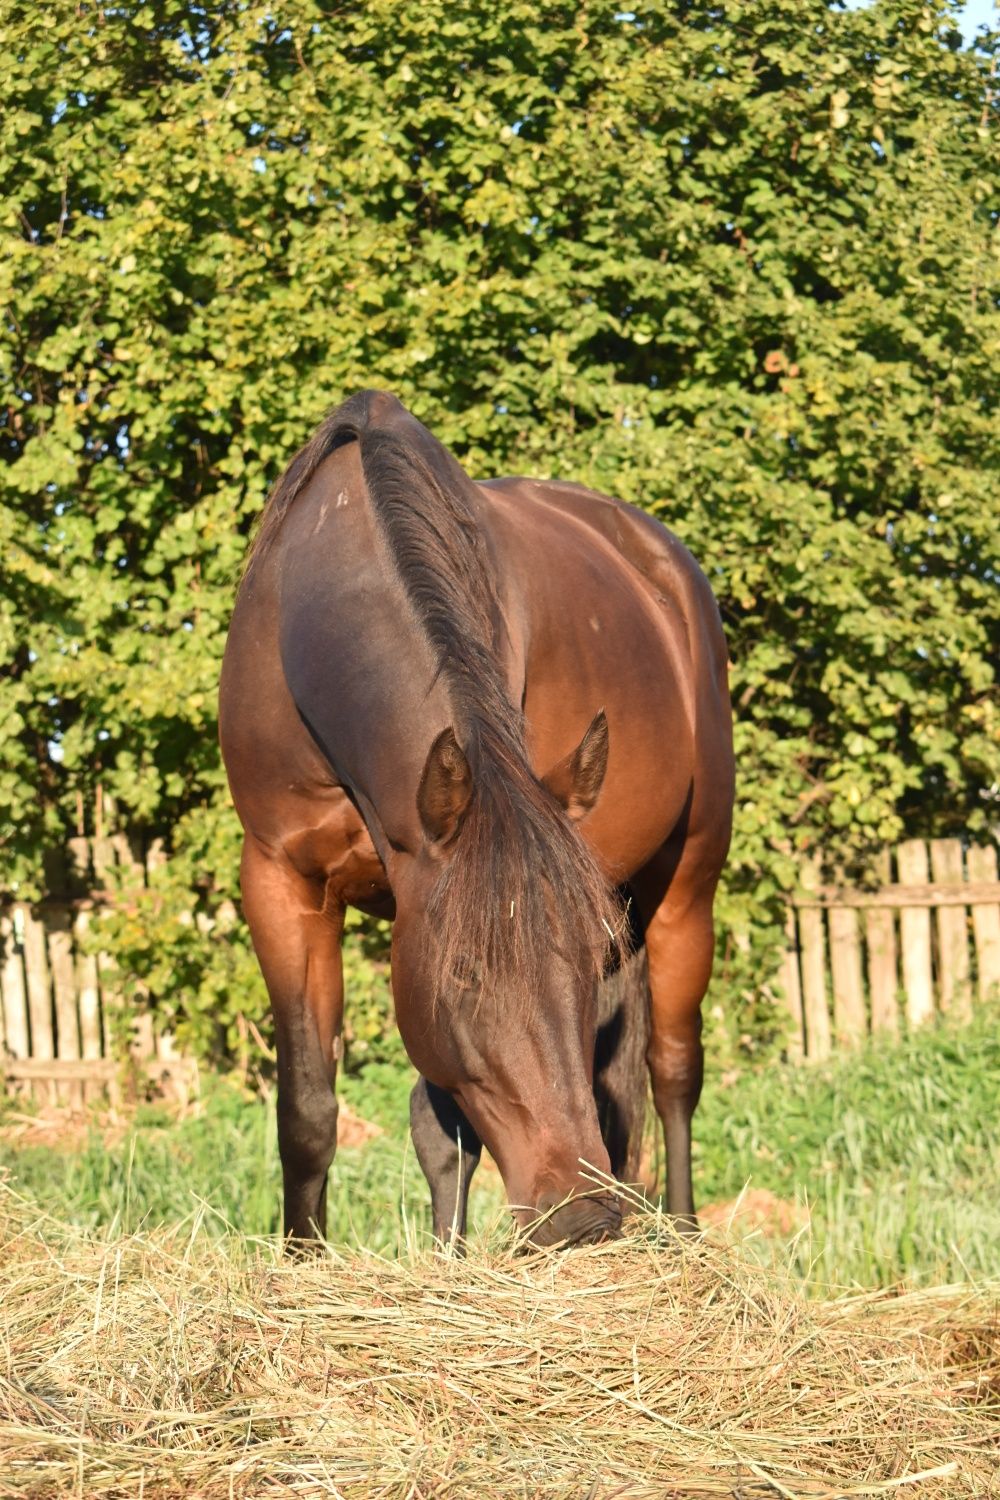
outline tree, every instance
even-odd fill
[[[393,387],[478,476],[511,471],[569,476],[643,505],[680,533],[711,574],[732,646],[740,791],[723,925],[752,939],[736,989],[759,994],[801,849],[848,861],[901,833],[986,828],[1000,784],[996,702],[998,465],[995,34],[963,52],[945,0],[886,0],[846,13],[817,0],[652,1],[632,13],[597,5],[378,3],[197,6],[177,0],[107,9],[56,0],[45,11],[12,2],[0,22],[9,126],[0,153],[4,211],[3,640],[0,835],[8,881],[38,889],[41,846],[93,821],[100,792],[135,826],[170,836],[173,857],[154,895],[110,934],[120,958],[218,1050],[237,1011],[264,1007],[240,926],[219,943],[181,919],[195,903],[211,921],[236,890],[236,834],[215,742],[215,682],[240,558],[271,481],[329,406],[365,383]]]

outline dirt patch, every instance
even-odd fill
[[[29,1149],[41,1146],[54,1150],[70,1153],[82,1151],[95,1135],[107,1147],[115,1146],[126,1136],[131,1120],[120,1110],[75,1109],[68,1106],[45,1106],[30,1114],[6,1111],[0,1119],[0,1142],[19,1149]]]
[[[6,1110],[0,1118],[0,1142],[19,1150],[41,1147],[67,1153],[82,1152],[95,1136],[108,1148],[120,1144],[135,1123],[133,1112],[129,1110],[88,1108],[83,1110],[69,1106],[48,1105],[30,1114]],[[382,1127],[355,1114],[348,1106],[341,1102],[338,1120],[338,1144],[350,1148],[363,1146],[383,1133]],[[197,1102],[170,1111],[173,1117],[184,1118],[201,1107]]]
[[[778,1197],[766,1189],[748,1189],[737,1198],[700,1207],[698,1212],[699,1220],[704,1226],[727,1228],[731,1226],[738,1234],[758,1230],[770,1236],[789,1237],[807,1226],[809,1219],[808,1212],[803,1205]]]
[[[384,1133],[382,1127],[357,1115],[344,1103],[340,1101],[339,1108],[337,1130],[338,1146],[352,1148],[363,1146]]]

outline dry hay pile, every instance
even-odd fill
[[[275,1494],[416,1497],[514,1497],[825,1496],[886,1494],[902,1486],[916,1497],[997,1494],[1000,1441],[996,1307],[999,1288],[811,1302],[732,1244],[678,1247],[664,1224],[639,1219],[625,1242],[564,1254],[475,1253],[464,1262],[428,1253],[395,1263],[361,1253],[297,1265],[241,1240],[215,1241],[198,1227],[99,1240],[43,1220],[0,1184],[0,1496],[226,1497]]]

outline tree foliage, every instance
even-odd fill
[[[750,933],[750,951],[727,981],[749,997],[765,982],[780,898],[807,847],[846,861],[906,830],[980,829],[995,810],[1000,769],[995,688],[1000,484],[998,259],[995,35],[963,51],[947,0],[883,0],[847,13],[818,0],[649,0],[630,12],[591,3],[478,5],[421,0],[199,6],[180,0],[115,5],[11,2],[0,20],[7,123],[0,152],[3,209],[3,556],[0,827],[6,882],[37,890],[41,847],[92,821],[100,787],[133,825],[170,835],[173,857],[137,913],[115,916],[107,938],[131,972],[155,971],[155,989],[206,1046],[223,1047],[234,1015],[264,1011],[243,929],[204,931],[235,891],[237,838],[215,740],[215,684],[240,558],[271,481],[328,407],[362,384],[392,387],[478,477],[508,471],[572,477],[647,507],[681,535],[711,575],[731,642],[739,776],[736,836],[723,909],[725,931]]]

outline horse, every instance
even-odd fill
[[[709,581],[680,541],[645,512],[572,483],[507,477],[474,483],[455,458],[391,393],[363,389],[330,413],[285,470],[265,505],[237,593],[220,682],[220,745],[242,830],[241,901],[272,1006],[277,1050],[277,1108],[286,1236],[303,1248],[325,1236],[327,1175],[335,1153],[344,996],[340,949],[346,907],[392,920],[391,984],[397,1027],[419,1077],[410,1103],[414,1145],[430,1185],[436,1235],[463,1235],[470,1178],[484,1143],[498,1165],[515,1219],[536,1245],[615,1237],[623,1215],[595,1092],[600,993],[613,954],[635,979],[619,892],[628,892],[630,924],[641,932],[643,1037],[654,1102],[666,1138],[667,1209],[682,1230],[696,1227],[691,1168],[691,1122],[703,1081],[700,1008],[713,963],[713,900],[730,842],[734,776],[727,648]]]

